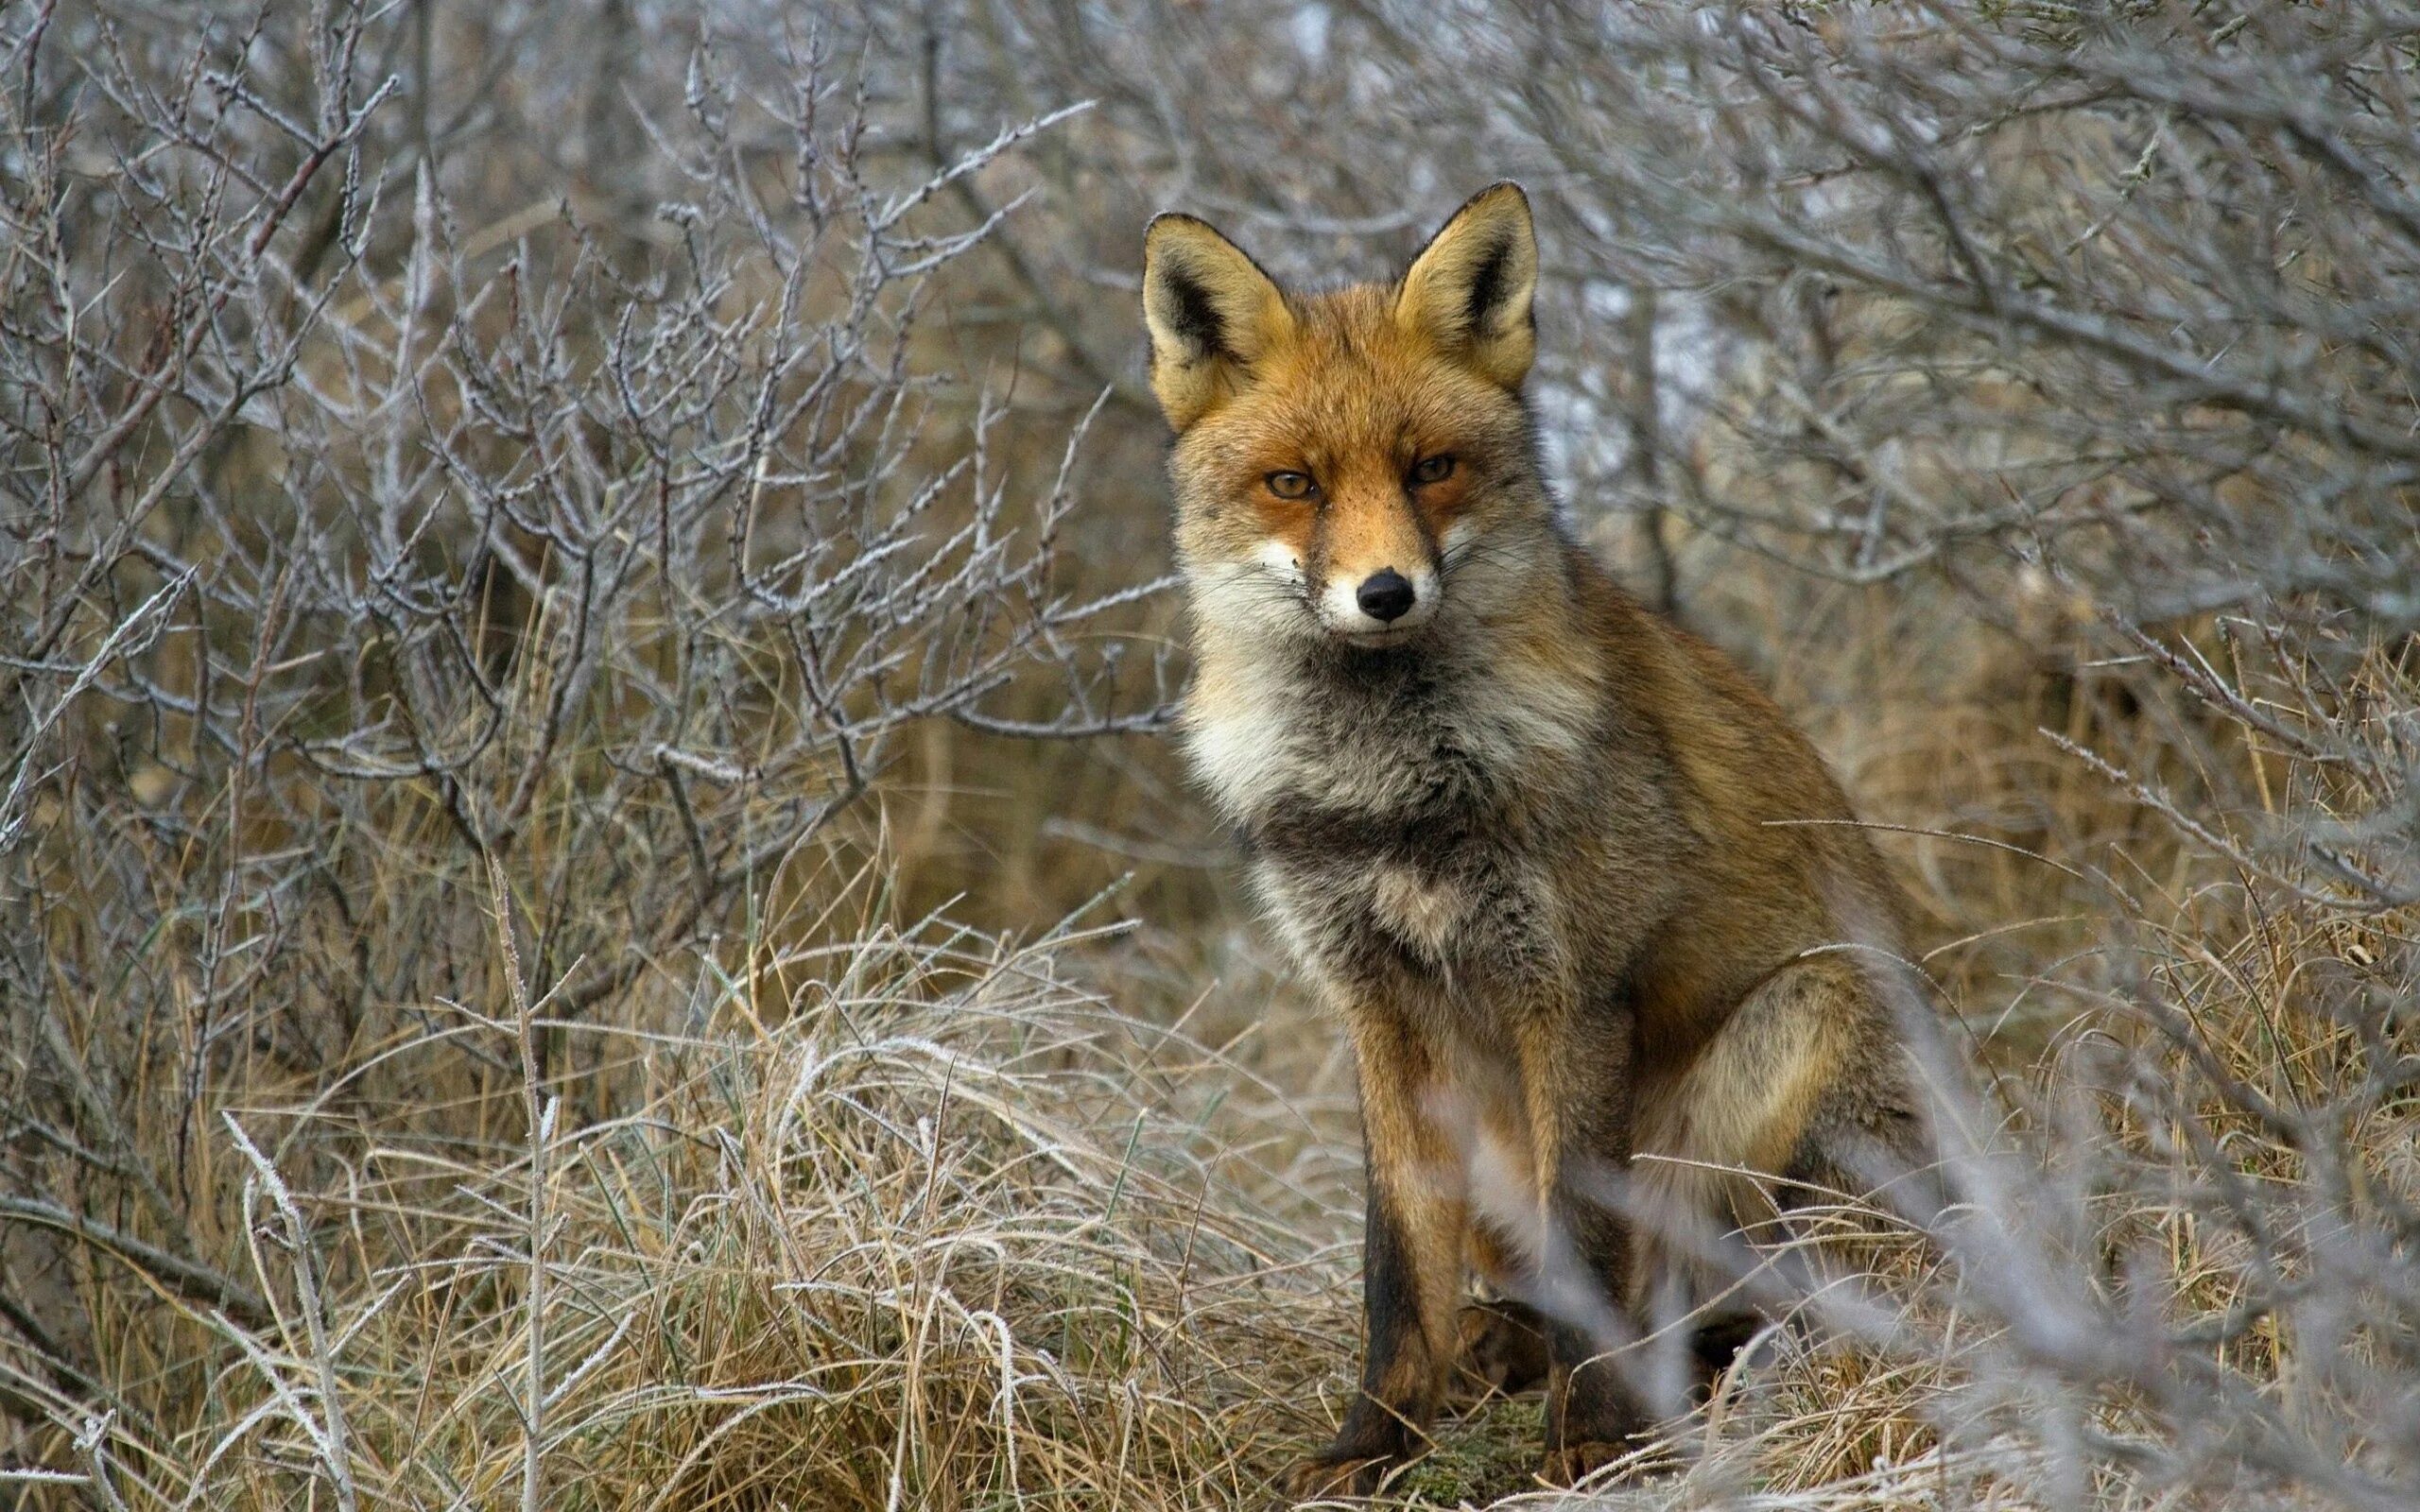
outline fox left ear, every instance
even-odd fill
[[[1509,180],[1485,189],[1465,203],[1428,242],[1404,277],[1396,301],[1397,318],[1508,389],[1520,384],[1535,357],[1535,332],[1532,306],[1538,262],[1532,215],[1524,190]]]

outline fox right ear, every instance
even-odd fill
[[[1145,248],[1144,311],[1150,340],[1150,382],[1170,425],[1182,433],[1234,389],[1253,366],[1290,333],[1293,319],[1276,284],[1246,254],[1203,221],[1173,213],[1157,215],[1148,229]]]

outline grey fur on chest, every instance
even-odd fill
[[[1305,850],[1278,845],[1261,848],[1254,866],[1260,889],[1288,943],[1320,975],[1347,991],[1427,999],[1466,1010],[1486,1007],[1560,976],[1564,956],[1559,909],[1547,870],[1519,853],[1482,845],[1420,857],[1380,849]]]
[[[1247,672],[1253,694],[1224,719],[1194,730],[1192,752],[1204,779],[1240,823],[1253,852],[1256,880],[1275,923],[1303,961],[1338,990],[1427,1002],[1463,1020],[1566,974],[1565,910],[1555,893],[1553,857],[1572,845],[1587,822],[1586,753],[1602,746],[1604,711],[1571,700],[1525,699],[1476,652],[1425,657],[1272,659]]]
[[[1249,807],[1245,820],[1263,893],[1294,948],[1322,974],[1348,989],[1472,1003],[1554,977],[1564,955],[1548,856],[1571,837],[1551,832],[1540,816],[1570,808],[1542,802],[1544,791],[1568,782],[1568,767],[1486,698],[1420,668],[1306,692],[1294,735],[1298,763]]]

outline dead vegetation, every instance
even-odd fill
[[[1233,892],[1234,867],[1157,736],[1182,677],[1132,290],[1144,216],[1177,202],[1227,221],[1282,273],[1375,275],[1481,178],[1522,176],[1547,219],[1542,420],[1575,520],[1639,586],[1756,666],[1837,764],[1918,901],[1958,1045],[1995,1079],[1949,1109],[1961,1215],[1929,1242],[1840,1217],[1865,1277],[1819,1294],[1625,1483],[1567,1495],[1534,1486],[1535,1404],[1480,1403],[1394,1489],[1396,1505],[2405,1507],[2420,1495],[2420,525],[2412,507],[2420,203],[2410,8],[1474,6],[1001,0],[901,8],[496,4],[193,8],[60,0],[0,12],[0,1489],[18,1506],[1246,1507],[1341,1408],[1354,1319],[1358,1156],[1342,1052]]]

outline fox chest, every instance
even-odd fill
[[[1530,804],[1570,783],[1595,742],[1599,712],[1591,698],[1563,679],[1510,672],[1473,649],[1317,668],[1289,663],[1282,654],[1251,658],[1229,651],[1206,664],[1188,696],[1184,723],[1188,755],[1199,779],[1222,809],[1253,830],[1282,810],[1312,811],[1377,823],[1435,826],[1482,822],[1500,811]]]
[[[1521,850],[1484,833],[1423,833],[1417,827],[1399,832],[1280,811],[1255,835],[1257,881],[1270,915],[1292,950],[1319,977],[1349,993],[1411,995],[1476,1006],[1554,978],[1564,954],[1551,881]]]
[[[1187,717],[1196,771],[1251,840],[1259,889],[1287,941],[1317,973],[1347,990],[1432,989],[1461,997],[1552,974],[1563,956],[1552,857],[1567,845],[1584,804],[1573,790],[1586,739],[1582,714],[1568,700],[1523,696],[1519,684],[1469,668],[1425,666],[1351,679],[1302,679],[1277,667],[1234,668],[1207,688]]]

